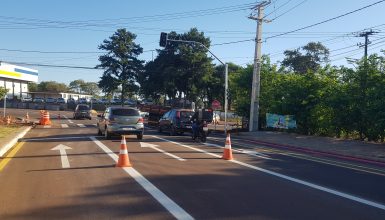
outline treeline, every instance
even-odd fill
[[[98,87],[97,83],[93,82],[86,82],[82,79],[78,79],[70,82],[68,86],[64,83],[60,83],[55,81],[43,81],[39,83],[30,83],[28,84],[28,88],[30,92],[68,92],[84,94],[95,95],[99,95],[100,91],[99,87]]]
[[[384,57],[374,54],[365,59],[354,61],[354,68],[338,67],[328,65],[329,50],[321,43],[311,42],[301,48],[284,51],[285,58],[279,65],[271,64],[267,56],[263,56],[261,75],[260,115],[260,125],[263,129],[265,122],[265,113],[272,113],[284,115],[294,115],[298,126],[297,131],[304,134],[359,138],[363,140],[383,141],[385,136],[385,94]],[[163,103],[165,99],[184,98],[196,102],[200,105],[207,106],[215,99],[219,100],[224,104],[224,67],[216,64],[204,48],[196,44],[175,42],[169,41],[166,48],[157,51],[158,55],[151,61],[146,63],[138,58],[143,51],[139,44],[135,43],[136,35],[124,29],[119,29],[108,39],[104,40],[99,48],[107,53],[99,57],[100,67],[104,69],[104,73],[98,84],[104,93],[110,93],[121,87],[122,99],[131,93],[138,94],[146,98],[150,98],[159,103]],[[229,64],[229,102],[231,107],[239,116],[249,117],[252,75],[252,65],[245,67]],[[168,32],[168,39],[190,41],[196,41],[210,48],[211,41],[201,32],[194,28],[185,33]]]

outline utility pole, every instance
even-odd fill
[[[259,113],[260,91],[260,78],[261,56],[262,30],[264,7],[272,2],[270,1],[264,1],[253,7],[253,11],[258,10],[258,17],[255,17],[252,13],[249,17],[249,19],[256,20],[257,22],[256,41],[255,45],[254,66],[253,71],[252,90],[250,108],[249,131],[258,131],[259,117]]]
[[[364,130],[368,129],[367,128],[366,121],[367,101],[366,92],[367,83],[368,71],[367,59],[368,53],[368,45],[371,43],[368,38],[369,36],[375,34],[373,33],[377,33],[372,30],[371,30],[360,33],[358,36],[361,37],[365,37],[365,43],[363,44],[359,44],[360,47],[364,47],[364,65],[365,71],[361,72],[360,75],[360,83],[361,95],[360,99],[361,99],[359,106],[360,106],[360,112],[359,131],[360,139],[363,140],[363,136]]]

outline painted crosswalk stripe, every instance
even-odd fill
[[[83,124],[78,124],[76,125],[83,128],[87,127]]]
[[[61,127],[63,128],[67,128],[70,127],[66,124],[61,124]]]
[[[49,125],[44,125],[43,128],[51,128],[51,126]]]

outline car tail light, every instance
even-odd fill
[[[140,117],[137,122],[137,124],[145,122],[144,121],[142,117],[141,117]]]

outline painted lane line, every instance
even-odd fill
[[[246,167],[280,178],[293,182],[312,188],[338,196],[354,201],[360,203],[380,209],[385,210],[385,205],[375,202],[368,200],[355,196],[325,187],[305,181],[295,178],[288,176],[272,171],[268,170],[236,160],[228,160],[228,162],[230,162]],[[191,149],[200,152],[204,153],[208,155],[211,155],[215,157],[220,158],[221,156],[214,154],[208,152],[200,149],[175,142],[162,138],[155,136],[151,136],[153,137],[162,140],[177,144],[177,145]]]
[[[68,124],[61,124],[61,127],[64,128],[68,128],[69,127]]]
[[[49,125],[44,125],[43,128],[51,128],[51,126]]]
[[[347,169],[354,170],[367,173],[384,176],[384,170],[378,169],[371,167],[364,166],[346,162],[338,161],[329,159],[313,157],[308,155],[297,153],[283,152],[285,151],[267,148],[263,146],[264,147],[257,147],[259,149],[264,149],[271,153],[277,154],[289,157],[297,158],[299,159],[306,160],[319,163],[324,164],[330,165]],[[246,147],[248,148],[255,149],[256,147]],[[209,138],[215,140],[220,138],[211,138],[213,137]],[[239,139],[231,139],[234,140],[241,140]]]
[[[4,159],[0,161],[0,173],[4,168],[16,154],[21,148],[24,144],[24,142],[19,142],[15,147]]]
[[[264,159],[272,160],[273,159],[268,156],[264,154],[254,151],[249,151],[241,149],[237,149],[233,148],[232,147],[233,151],[244,154],[249,154],[247,155],[258,157]],[[202,143],[207,146],[212,146],[220,148],[224,148],[224,147],[217,144],[206,143]]]
[[[142,175],[132,167],[126,167],[122,169],[127,173],[150,194],[165,208],[177,219],[184,219],[189,220],[194,218],[178,205],[166,195],[157,188]],[[88,137],[108,155],[116,162],[118,161],[118,156],[105,145],[94,137]]]
[[[82,128],[84,128],[87,127],[83,124],[78,124],[76,125]]]
[[[66,155],[66,150],[68,150],[72,149],[72,148],[62,144],[60,144],[50,150],[59,150],[61,158],[62,169],[63,168],[70,168],[70,166],[67,154]]]
[[[68,122],[72,124],[74,123],[72,120],[68,119]]]
[[[186,161],[186,160],[175,155],[167,152],[159,148],[158,149],[158,145],[150,144],[151,143],[140,142],[141,147],[146,148],[144,147],[148,147],[160,152],[166,155],[176,159],[180,161]]]

